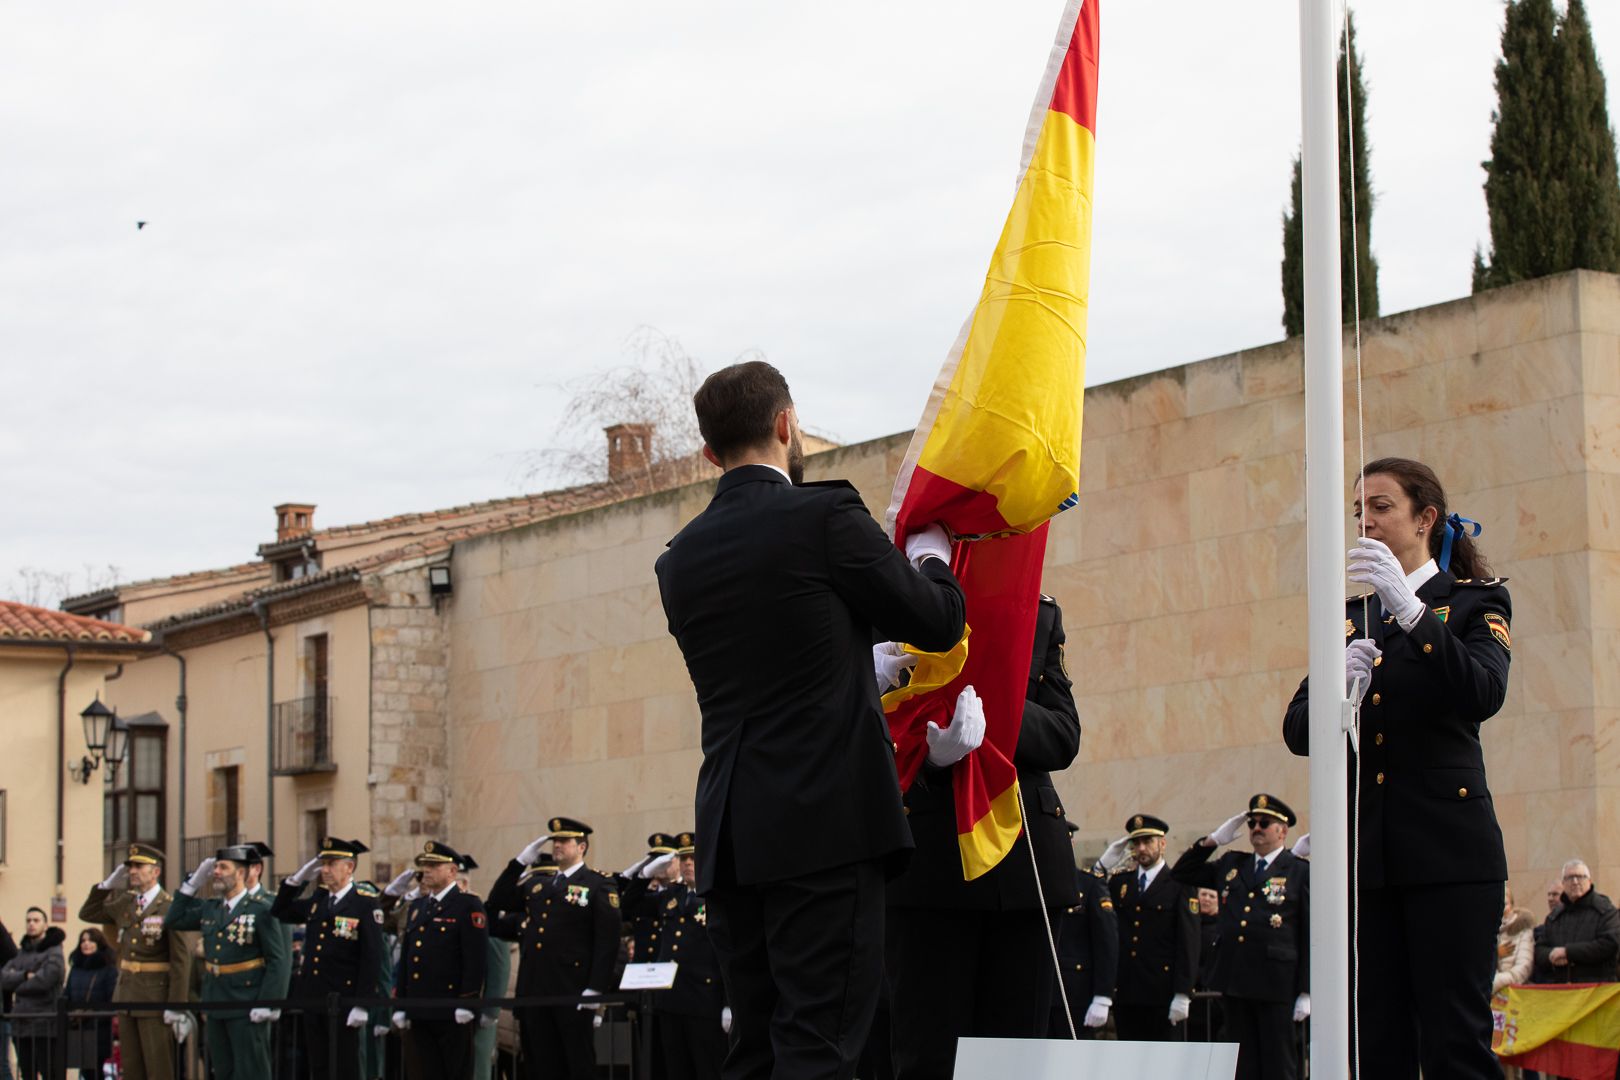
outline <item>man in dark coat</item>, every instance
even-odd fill
[[[706,379],[694,400],[706,458],[726,471],[710,504],[673,539],[655,566],[669,628],[682,650],[701,708],[703,760],[697,784],[697,832],[706,839],[697,880],[735,1014],[725,1076],[793,1078],[848,1075],[855,1066],[875,1009],[882,975],[884,876],[911,846],[894,757],[875,682],[871,643],[884,638],[939,652],[956,646],[964,630],[964,594],[949,570],[950,541],[936,525],[905,539],[906,555],[894,547],[847,482],[801,484],[803,456],[797,419],[785,379],[767,363],[751,362],[725,368]]]
[[[1186,885],[1220,890],[1220,932],[1209,987],[1221,993],[1226,1037],[1240,1043],[1237,1080],[1293,1080],[1299,1074],[1293,1024],[1309,1015],[1309,863],[1286,848],[1287,829],[1297,821],[1293,810],[1274,796],[1259,793],[1250,799],[1247,814],[1238,815],[1195,843],[1173,865],[1171,875]],[[1227,852],[1212,862],[1211,857],[1220,845],[1232,842],[1246,823],[1253,853]]]
[[[1069,767],[1079,750],[1081,727],[1064,659],[1065,637],[1059,605],[1044,594],[1039,604],[1024,707],[1014,756],[1025,819],[1041,879],[1038,891],[1030,849],[1023,837],[995,868],[971,882],[964,880],[952,784],[952,766],[929,760],[904,798],[915,849],[905,873],[889,885],[886,948],[895,1075],[899,1080],[950,1080],[959,1036],[1033,1038],[1046,1034],[1053,988],[1051,950],[1048,920],[1077,903],[1076,870],[1063,807],[1049,774]]]
[[[1620,955],[1620,914],[1609,898],[1594,889],[1589,867],[1582,860],[1572,860],[1563,867],[1563,889],[1560,907],[1549,915],[1536,937],[1533,981],[1540,983],[1596,983],[1617,981],[1617,959]]]
[[[1072,1035],[1091,1040],[1105,1024],[1113,1003],[1118,968],[1119,944],[1117,917],[1104,872],[1099,868],[1083,869],[1076,867],[1077,893],[1074,903],[1064,909],[1058,922],[1057,939],[1063,994],[1052,994],[1047,1037],[1069,1039]],[[1079,828],[1071,821],[1066,824],[1072,838]]]
[[[1199,956],[1200,928],[1195,893],[1175,880],[1163,858],[1169,824],[1150,814],[1136,814],[1127,823],[1132,864],[1109,879],[1120,939],[1119,969],[1113,1010],[1119,1039],[1130,1041],[1169,1041],[1175,1037],[1174,1026],[1187,1020]]]
[[[415,863],[422,872],[421,893],[409,908],[396,969],[394,1026],[404,1031],[404,1055],[410,1080],[467,1080],[471,1072],[471,1053],[477,1016],[472,1007],[483,994],[488,962],[489,925],[483,902],[457,885],[458,875],[476,867],[476,861],[440,841],[428,841]],[[411,1002],[415,999],[468,999],[465,1008],[415,1007]]]

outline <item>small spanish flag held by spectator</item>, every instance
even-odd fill
[[[896,542],[935,521],[944,525],[957,541],[952,565],[966,592],[968,631],[950,654],[923,654],[908,685],[884,697],[903,787],[909,787],[926,758],[926,724],[949,725],[957,692],[971,683],[984,703],[987,731],[982,746],[952,768],[958,832],[965,878],[974,879],[995,866],[1011,849],[1023,829],[1014,758],[1029,670],[1048,519],[1077,504],[1088,306],[1099,43],[1099,0],[1069,0],[1035,103],[1024,144],[1020,184],[993,255],[979,300],[939,373],[897,479],[888,515]]]

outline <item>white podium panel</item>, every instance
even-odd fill
[[[959,1040],[954,1080],[1115,1080],[1126,1075],[1135,1080],[1234,1080],[1239,1047],[1234,1043],[1169,1043],[1019,1039],[964,1038]]]

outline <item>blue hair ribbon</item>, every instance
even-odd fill
[[[1478,538],[1482,532],[1482,524],[1452,512],[1446,520],[1438,563],[1439,568],[1443,571],[1449,572],[1454,542],[1465,534],[1472,538]]]

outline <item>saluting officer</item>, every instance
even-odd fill
[[[1198,962],[1199,926],[1196,897],[1172,877],[1163,858],[1169,824],[1154,815],[1137,814],[1127,822],[1128,835],[1115,845],[1128,844],[1134,866],[1114,875],[1110,881],[1118,923],[1120,946],[1118,982],[1113,1005],[1119,1039],[1135,1041],[1170,1041],[1174,1026],[1187,1020]]]
[[[163,852],[155,847],[140,843],[130,845],[125,862],[91,892],[78,913],[82,922],[115,926],[120,973],[114,992],[114,1002],[177,1002],[189,1000],[192,936],[164,928],[164,920],[173,897],[160,887]],[[191,1027],[189,1016],[183,1012],[159,1013],[120,1013],[120,1050],[124,1080],[170,1080],[175,1071],[170,1026],[182,1039]]]
[[[169,931],[201,931],[204,956],[202,1002],[273,1002],[285,997],[292,967],[286,932],[271,914],[271,901],[267,894],[251,895],[246,888],[246,868],[250,860],[263,859],[250,844],[220,848],[213,857],[205,858],[173,899],[164,920]],[[273,1009],[261,1006],[245,1011],[213,1011],[206,1014],[205,1034],[209,1064],[216,1080],[269,1080],[271,1073],[270,1021],[277,1015]],[[215,895],[207,900],[198,895],[206,889]]]
[[[301,1020],[311,1075],[322,1080],[330,1078],[331,1040],[336,1039],[337,1079],[346,1078],[359,1061],[359,1031],[367,1022],[367,1009],[354,1005],[336,1031],[332,1033],[323,1000],[332,993],[347,997],[374,997],[380,994],[378,974],[384,949],[377,889],[354,881],[356,859],[369,849],[359,841],[325,837],[317,855],[282,883],[271,910],[282,923],[305,926],[301,963],[293,983],[293,996],[306,1004]],[[319,885],[307,899],[302,896],[305,885],[318,877]]]
[[[662,895],[680,875],[676,861],[676,840],[669,833],[657,832],[649,836],[646,856],[616,876],[621,898],[621,913],[628,926],[631,963],[652,963],[659,954],[660,920],[666,897]]]
[[[690,886],[684,884],[659,894],[663,899],[662,948],[657,960],[677,963],[675,986],[656,1001],[660,1041],[670,1080],[711,1080],[719,1076],[725,1058],[730,1017],[717,956],[708,933],[705,899]],[[676,839],[682,878],[695,882],[695,832],[682,832]]]
[[[421,872],[421,894],[411,904],[401,945],[395,984],[396,1009],[392,1018],[395,1026],[404,1030],[406,1072],[410,1080],[464,1080],[471,1075],[476,999],[482,996],[487,972],[489,926],[483,902],[458,886],[457,875],[477,867],[476,861],[441,842],[429,841],[415,861]],[[411,1007],[411,999],[465,998],[468,1006],[451,1008]]]
[[[621,920],[620,899],[613,880],[585,866],[591,827],[572,818],[554,817],[548,821],[548,834],[531,843],[511,861],[490,890],[489,903],[502,936],[519,941],[518,996],[594,996],[613,990]],[[592,1080],[595,1072],[593,1010],[582,1004],[518,1010],[525,1076],[531,1080],[555,1077]],[[525,876],[526,869],[538,862],[540,846],[550,840],[557,867],[555,874]]]
[[[1076,868],[1078,900],[1061,911],[1057,926],[1057,945],[1064,994],[1075,1020],[1074,1033],[1084,1039],[1094,1038],[1097,1031],[1104,1027],[1113,1004],[1120,944],[1116,915],[1105,873],[1099,868]],[[1053,990],[1047,1035],[1053,1038],[1070,1038],[1070,1016],[1063,1011],[1063,997]],[[1071,821],[1066,824],[1072,840],[1079,827]]]
[[[1247,814],[1239,814],[1191,846],[1172,867],[1171,874],[1183,884],[1220,890],[1219,936],[1209,987],[1221,992],[1226,1036],[1239,1042],[1238,1080],[1292,1080],[1298,1073],[1293,1024],[1309,1016],[1309,864],[1285,847],[1288,828],[1297,822],[1294,812],[1274,795],[1256,794],[1249,802]],[[1237,839],[1246,823],[1253,854],[1231,851],[1210,862],[1216,848]]]

